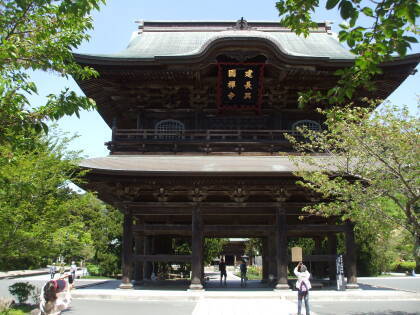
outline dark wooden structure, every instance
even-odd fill
[[[302,206],[318,201],[317,197],[295,184],[294,165],[286,155],[294,153],[284,134],[295,134],[298,126],[305,125],[313,129],[322,129],[322,119],[310,105],[304,111],[297,106],[298,92],[308,89],[326,90],[336,81],[335,70],[351,65],[355,57],[341,47],[325,24],[319,24],[307,38],[297,36],[275,22],[249,22],[241,20],[236,22],[142,22],[125,51],[110,55],[74,55],[79,64],[93,67],[100,73],[100,77],[78,82],[85,93],[97,102],[99,112],[112,130],[112,140],[106,144],[111,152],[109,157],[84,160],[80,166],[89,169],[87,188],[97,191],[101,199],[119,208],[124,214],[123,257],[123,274],[122,287],[130,288],[133,278],[138,281],[150,278],[153,262],[192,262],[191,289],[201,289],[203,274],[203,240],[207,237],[261,237],[263,241],[263,267],[265,280],[271,273],[277,281],[276,289],[287,289],[288,237],[328,238],[330,254],[326,255],[312,255],[311,261],[327,261],[333,271],[336,252],[336,233],[344,233],[346,237],[346,269],[349,285],[356,285],[356,263],[352,224],[340,225],[334,220],[301,213]],[[415,55],[383,65],[383,74],[376,79],[376,90],[371,96],[386,98],[412,71],[419,60]],[[188,237],[192,243],[192,255],[175,255],[171,248],[171,239]]]

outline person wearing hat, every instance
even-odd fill
[[[296,267],[295,266],[294,273],[298,279],[296,283],[296,287],[298,291],[298,315],[301,315],[302,298],[305,302],[306,315],[310,315],[309,298],[309,289],[311,289],[311,284],[309,280],[310,278],[310,274],[308,271],[306,266],[301,262],[300,261]]]

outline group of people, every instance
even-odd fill
[[[226,286],[226,281],[227,275],[226,268],[226,264],[223,258],[222,258],[219,264],[220,278],[220,286],[222,286],[222,285]],[[245,260],[243,260],[239,266],[240,266],[241,283],[241,287],[246,287],[247,283],[247,265]],[[224,278],[224,283],[223,281]]]
[[[310,315],[309,298],[309,290],[311,289],[310,276],[306,266],[300,261],[294,269],[294,273],[297,278],[296,285],[295,285],[298,292],[298,315],[301,315],[302,304],[303,300],[305,304],[306,315]],[[226,264],[223,258],[219,263],[220,279],[220,286],[226,286],[226,277],[227,279]],[[241,287],[247,287],[247,266],[245,261],[242,261],[240,265],[241,283]]]
[[[58,279],[54,279],[57,272],[57,267],[54,262],[50,267],[50,280],[44,286],[41,291],[40,302],[40,315],[59,315],[63,310],[67,309],[70,305],[71,299],[71,295],[70,290],[74,288],[74,282],[76,278],[77,264],[73,261],[70,267],[70,271],[65,275],[65,268],[64,263],[61,263],[58,269],[59,275]]]

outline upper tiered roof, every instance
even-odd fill
[[[111,54],[94,54],[75,55],[80,58],[90,60],[96,59],[100,61],[120,60],[135,61],[152,61],[168,59],[172,60],[196,57],[205,54],[209,47],[219,42],[248,41],[252,40],[262,42],[272,46],[274,50],[288,58],[328,59],[332,61],[345,61],[354,59],[354,55],[342,47],[326,23],[320,23],[317,28],[313,29],[307,37],[297,35],[277,22],[248,22],[244,20],[235,22],[223,21],[214,22],[196,21],[177,22],[173,21],[140,21],[139,30],[134,32],[127,48],[120,52]]]

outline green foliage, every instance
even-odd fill
[[[219,257],[224,245],[227,243],[227,239],[217,238],[205,238],[204,243],[203,255],[204,263],[205,265],[209,265],[215,258]]]
[[[93,10],[99,10],[99,3],[104,3],[104,0],[22,0],[16,1],[6,0],[0,2],[0,109],[0,142],[6,141],[11,143],[15,142],[15,135],[24,133],[29,130],[39,133],[48,131],[46,120],[56,120],[65,115],[79,114],[80,109],[90,109],[94,107],[94,102],[86,97],[77,96],[75,92],[66,89],[58,95],[49,95],[47,104],[29,104],[28,95],[37,93],[37,88],[34,82],[30,81],[28,70],[50,71],[66,78],[70,75],[79,78],[88,78],[97,74],[94,70],[88,67],[83,67],[74,62],[72,51],[90,37],[85,32],[93,28],[92,19],[89,15]]]
[[[326,130],[319,132],[300,129],[302,141],[292,137],[288,137],[295,147],[303,155],[294,159],[300,170],[295,174],[304,180],[297,182],[304,187],[314,191],[319,195],[321,202],[313,206],[305,207],[306,211],[319,215],[332,216],[339,216],[344,220],[351,220],[357,223],[361,231],[378,234],[398,228],[403,228],[412,234],[414,246],[414,256],[419,260],[420,213],[419,208],[420,178],[419,174],[420,138],[420,126],[418,118],[410,116],[407,110],[389,106],[371,114],[371,108],[348,107],[321,111],[326,117]],[[310,167],[320,171],[305,171]]]
[[[35,290],[35,286],[34,286],[28,282],[18,282],[11,285],[9,287],[9,292],[14,296],[15,296],[20,304],[25,303],[32,294],[32,292]]]
[[[302,253],[304,256],[313,254],[315,246],[315,241],[311,238],[289,238],[288,241],[288,246],[289,250],[293,247],[301,247],[302,249]]]
[[[90,193],[77,194],[68,187],[68,183],[80,183],[84,174],[77,166],[77,153],[67,151],[66,146],[71,139],[58,140],[60,135],[49,138],[33,135],[13,149],[10,145],[0,144],[0,222],[0,269],[7,270],[19,268],[25,269],[41,267],[61,256],[67,261],[92,259],[99,263],[103,262],[105,271],[118,268],[118,258],[111,258],[108,254],[119,257],[121,244],[122,214],[117,210],[107,206]],[[110,268],[113,263],[116,268]]]
[[[414,261],[398,261],[400,262],[396,262],[391,265],[391,269],[390,270],[394,272],[398,272],[411,273],[412,271],[412,270],[416,269],[416,262]]]
[[[245,249],[244,251],[246,255],[251,256],[256,256],[261,255],[262,251],[263,244],[262,243],[262,239],[260,238],[251,238],[246,241],[245,242]]]
[[[258,266],[248,266],[247,269],[247,276],[248,280],[261,280],[262,278],[262,268]],[[240,272],[236,274],[239,278],[241,276]]]
[[[207,265],[211,263],[214,259],[218,257],[222,251],[223,247],[227,241],[226,239],[216,238],[205,238],[203,246],[203,254],[204,264]],[[192,253],[190,240],[182,239],[175,239],[172,245],[174,253],[178,255],[189,255]]]
[[[98,263],[99,270],[101,276],[116,276],[120,271],[120,256],[115,253],[109,252],[98,252],[97,255],[96,260]]]
[[[101,269],[99,265],[91,264],[87,264],[87,270],[89,274],[89,275],[94,276],[101,276],[102,274]]]
[[[326,101],[332,104],[339,104],[346,100],[351,99],[358,88],[373,89],[371,81],[374,76],[381,73],[380,64],[391,59],[396,55],[401,57],[405,56],[412,43],[417,43],[418,29],[416,25],[416,19],[420,14],[420,6],[418,1],[396,0],[383,0],[364,3],[359,0],[328,0],[325,5],[326,10],[338,10],[345,23],[340,24],[341,29],[338,35],[340,41],[345,42],[356,56],[355,62],[352,67],[338,71],[336,74],[340,77],[337,86],[325,93],[309,91],[301,94],[300,101],[302,105],[312,99]],[[310,29],[317,26],[312,20],[311,16],[321,4],[318,0],[281,0],[275,3],[281,17],[281,24],[290,28],[298,34],[309,36]]]

